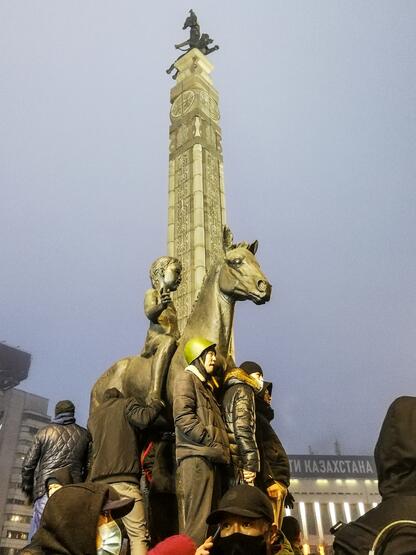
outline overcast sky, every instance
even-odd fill
[[[258,259],[273,285],[272,301],[263,307],[241,302],[237,307],[235,325],[237,360],[257,360],[275,385],[276,426],[289,453],[306,453],[310,444],[316,453],[331,453],[336,438],[345,454],[371,453],[387,406],[397,395],[416,395],[416,115],[416,2],[410,0],[222,1],[168,1],[2,0],[0,4],[0,339],[33,353],[30,377],[20,387],[56,401],[68,397],[77,403],[80,423],[86,421],[90,387],[98,376],[117,359],[140,351],[148,325],[141,309],[150,262],[166,253],[169,92],[174,83],[164,72],[176,56],[173,44],[188,38],[181,26],[191,6],[199,17],[202,32],[208,32],[221,46],[210,58],[215,66],[213,77],[220,99],[228,221],[237,240],[259,240]]]

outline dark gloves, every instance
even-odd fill
[[[27,497],[30,504],[32,504],[34,499],[33,498],[33,486],[30,484],[26,484],[22,483],[22,488],[21,486],[22,491],[26,496]]]
[[[292,494],[288,491],[286,496],[284,506],[285,504],[285,508],[293,509],[294,507],[295,499]]]

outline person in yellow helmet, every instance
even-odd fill
[[[188,365],[175,382],[173,408],[176,438],[176,457],[178,465],[177,476],[177,491],[179,511],[179,532],[190,536],[198,546],[205,540],[207,531],[206,519],[221,496],[221,480],[222,470],[230,459],[228,439],[220,408],[214,396],[209,380],[215,369],[216,358],[215,343],[203,337],[194,337],[185,344],[184,355]]]

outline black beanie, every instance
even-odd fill
[[[284,534],[290,543],[298,539],[300,532],[300,525],[298,521],[295,517],[289,516],[285,516],[282,522],[281,529]]]
[[[246,374],[250,375],[250,374],[258,372],[263,376],[263,371],[260,365],[255,362],[251,361],[246,361],[238,366],[246,372]]]
[[[72,401],[68,400],[63,400],[58,402],[55,406],[55,416],[58,416],[59,414],[66,413],[74,413],[75,411],[75,406]]]

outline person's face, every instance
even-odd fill
[[[203,359],[203,364],[207,373],[211,374],[215,371],[216,354],[215,350],[209,350],[204,354]]]
[[[272,397],[268,389],[266,389],[264,395],[264,401],[269,405],[271,405],[272,399]]]
[[[179,285],[181,281],[181,267],[177,263],[173,262],[169,264],[164,273],[164,277],[163,279],[165,287],[172,291],[175,291]]]
[[[236,515],[227,515],[221,523],[220,537],[227,537],[233,534],[238,533],[250,536],[258,536],[265,535],[270,527],[269,523],[261,518],[256,519],[238,516]]]
[[[250,378],[251,377],[257,382],[259,390],[261,390],[263,387],[263,375],[259,372],[254,372],[250,374]]]

